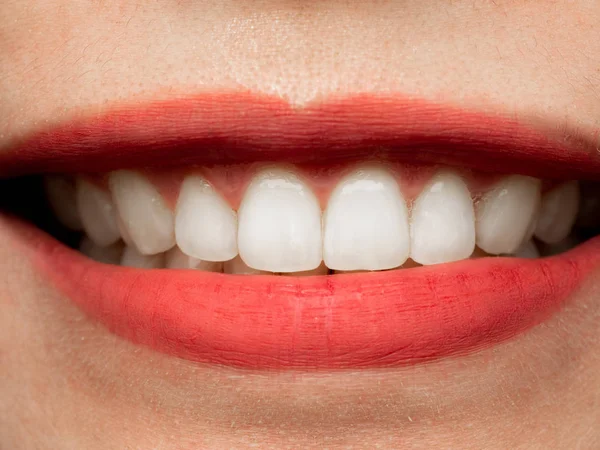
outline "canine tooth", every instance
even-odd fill
[[[240,256],[247,265],[256,269],[284,273],[303,271],[315,269],[320,265],[322,257],[321,211],[317,198],[299,177],[290,170],[275,169],[265,170],[255,176],[247,189],[238,212],[238,244]]]
[[[323,218],[324,224],[324,243],[323,258],[327,267],[336,270],[384,270],[401,266],[408,259],[410,247],[410,238],[408,213],[404,199],[396,182],[389,172],[380,168],[363,168],[355,171],[343,179],[333,191]]]
[[[165,254],[163,253],[148,255],[141,254],[135,247],[126,246],[123,252],[120,264],[122,266],[151,269],[165,268]]]
[[[475,247],[475,226],[473,205],[470,193],[461,177],[451,172],[443,172],[436,175],[425,188],[416,200],[413,207],[411,221],[411,258],[416,262],[423,265],[443,263],[469,258]]]
[[[120,238],[120,233],[117,222],[115,208],[109,193],[89,182],[83,179],[78,179],[76,185],[76,203],[84,230],[91,240],[101,247],[107,246],[117,242]]]
[[[257,270],[247,266],[239,256],[229,261],[224,262],[224,273],[229,274],[251,275],[260,274],[273,274],[273,272]]]
[[[577,181],[572,181],[556,187],[542,196],[541,207],[539,217],[535,231],[535,236],[543,242],[551,244],[560,242],[569,235],[577,217],[579,206],[579,189]]]
[[[534,242],[530,240],[523,245],[515,252],[514,256],[518,258],[535,259],[540,257],[540,253]]]
[[[175,245],[174,224],[173,213],[166,205],[160,194],[156,189],[144,176],[132,171],[121,170],[109,174],[109,184],[111,192],[124,228],[140,253],[147,255],[161,253],[170,249]]]
[[[166,260],[165,264],[166,268],[175,269],[193,269],[214,272],[223,272],[223,263],[219,262],[206,261],[191,257],[181,251],[178,247],[175,247],[166,253]]]
[[[118,242],[108,246],[103,247],[98,245],[87,236],[82,239],[79,249],[82,253],[95,261],[107,264],[119,265],[123,251],[123,246],[121,242]]]
[[[514,254],[529,237],[528,232],[533,230],[532,224],[537,220],[541,197],[540,193],[541,183],[539,179],[517,175],[506,178],[485,194],[477,205],[477,244],[481,249],[490,254]]]
[[[237,216],[224,199],[203,179],[197,176],[189,176],[183,182],[177,206],[175,222],[175,231],[177,244],[185,254],[207,261],[226,261],[235,257],[238,253],[237,244]]]
[[[58,221],[68,228],[75,230],[81,230],[82,226],[81,219],[77,209],[75,191],[75,186],[72,180],[62,176],[52,175],[45,177],[44,182],[47,199]]]

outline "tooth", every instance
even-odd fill
[[[539,242],[539,250],[541,255],[545,257],[550,256],[554,256],[569,251],[574,248],[581,244],[581,240],[574,235],[570,235],[558,243],[547,244],[543,242]]]
[[[223,272],[223,262],[216,262],[206,261],[191,257],[182,252],[178,247],[175,247],[166,253],[166,268],[175,269],[194,269],[203,271],[218,272]]]
[[[65,177],[52,175],[45,177],[44,182],[46,194],[50,205],[57,219],[65,226],[73,230],[82,230],[82,225],[81,220],[77,209],[75,193],[75,186],[72,180]]]
[[[151,269],[159,269],[165,267],[165,254],[163,253],[148,255],[141,254],[135,247],[126,246],[123,252],[120,264],[122,266]]]
[[[132,239],[120,216],[117,213],[117,225],[123,241],[129,246],[134,246],[133,240]]]
[[[330,272],[329,271],[328,267],[323,263],[317,268],[312,270],[307,271],[303,271],[290,273],[284,275],[299,276],[317,276],[326,275]]]
[[[540,180],[529,177],[515,175],[506,178],[485,194],[477,206],[477,244],[481,249],[490,254],[512,254],[519,249],[522,243],[529,239],[528,233],[533,230],[532,223],[537,220],[540,202],[540,192],[541,184]]]
[[[573,181],[561,185],[542,195],[541,207],[539,217],[535,231],[535,236],[543,242],[551,244],[560,242],[569,235],[577,217],[579,206],[579,189],[577,181]]]
[[[185,179],[182,185],[177,206],[175,222],[175,231],[177,244],[185,254],[204,260],[211,261],[227,261],[237,256],[237,219],[236,214],[221,196],[215,192],[209,183],[197,176],[190,176]]]
[[[412,211],[411,224],[411,258],[416,262],[423,265],[443,263],[469,258],[475,248],[475,230],[473,205],[470,193],[460,176],[450,172],[441,172],[434,177],[415,201]]]
[[[120,234],[116,218],[116,212],[112,201],[109,194],[100,188],[85,180],[79,179],[76,184],[76,202],[80,217],[85,231],[91,240],[102,247],[110,245],[116,242],[120,239]]]
[[[257,270],[247,266],[239,256],[238,256],[232,260],[224,262],[224,273],[229,274],[254,275],[255,274],[273,274],[273,272]]]
[[[135,172],[122,170],[113,172],[109,176],[109,185],[120,217],[128,235],[135,245],[140,253],[148,255],[160,253],[170,249],[175,245],[173,213],[166,205],[160,194],[146,178]]]
[[[410,247],[410,238],[407,208],[397,183],[386,170],[378,168],[365,168],[353,172],[339,183],[331,195],[323,218],[324,224],[324,243],[323,258],[327,267],[336,270],[384,270],[401,266],[408,259]]]
[[[278,169],[264,170],[254,177],[244,196],[238,214],[239,223],[238,230],[238,244],[240,256],[248,266],[261,270],[288,273],[315,269],[320,265],[322,258],[321,213],[318,201],[314,194],[293,172]]]
[[[518,258],[536,259],[540,257],[540,254],[534,242],[530,240],[523,245],[515,252],[514,256]]]
[[[116,265],[120,264],[121,257],[123,252],[123,247],[122,243],[118,242],[108,246],[103,247],[96,244],[96,243],[86,236],[82,240],[79,248],[82,253],[90,258],[90,259],[107,264],[111,264]]]

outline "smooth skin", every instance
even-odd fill
[[[40,276],[16,245],[17,237],[5,219],[0,220],[0,449],[156,449],[243,448],[589,449],[600,447],[600,273],[594,273],[561,311],[548,322],[505,344],[465,356],[399,369],[309,373],[270,372],[258,373],[195,364],[132,345],[90,320]],[[396,92],[491,112],[500,112],[524,121],[592,136],[600,121],[600,3],[593,0],[346,1],[290,0],[144,1],[140,0],[1,0],[0,5],[0,152],[47,124],[101,111],[114,102],[155,99],[223,89],[244,89],[281,96],[298,106],[334,95],[364,92]]]

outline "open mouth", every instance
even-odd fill
[[[85,311],[122,337],[194,361],[255,368],[338,368],[398,366],[463,353],[506,340],[553,315],[600,263],[600,185],[594,182],[600,172],[600,158],[581,143],[567,143],[507,120],[404,99],[356,98],[296,111],[281,102],[231,94],[121,109],[44,132],[23,143],[0,162],[8,179],[3,184],[4,210],[25,217],[37,227],[4,216],[42,272]],[[23,193],[13,202],[9,192]]]

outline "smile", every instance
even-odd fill
[[[0,161],[2,175],[12,178],[1,192],[31,174],[44,175],[40,185],[53,213],[35,226],[8,213],[2,215],[2,226],[11,227],[18,243],[47,278],[94,319],[125,339],[197,362],[260,369],[333,369],[400,366],[466,353],[507,340],[550,318],[600,265],[600,188],[592,182],[600,175],[600,157],[580,140],[566,143],[545,132],[506,119],[403,98],[357,97],[296,109],[278,100],[242,94],[221,94],[124,108],[59,126],[17,144]]]

